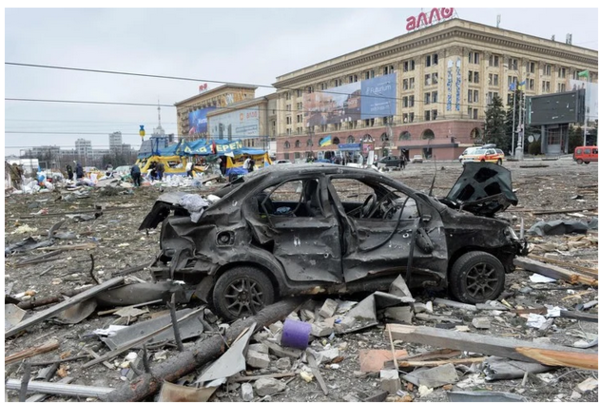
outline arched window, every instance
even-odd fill
[[[382,133],[381,137],[381,141],[383,142],[387,142],[389,141],[389,137],[387,133],[385,132],[383,133]]]
[[[470,135],[471,139],[475,140],[476,139],[480,139],[481,137],[481,131],[479,128],[475,128],[471,131]]]
[[[290,148],[290,144],[289,141],[285,141],[284,146],[285,149],[289,149]]]
[[[373,142],[373,139],[371,135],[369,134],[365,134],[363,137],[362,141],[365,142]]]
[[[434,139],[435,137],[435,136],[434,132],[430,129],[425,129],[427,130],[424,130],[421,136],[422,139]]]
[[[349,135],[346,140],[346,143],[349,144],[353,144],[355,143],[355,139],[354,136],[350,135]]]
[[[411,133],[407,131],[405,131],[401,133],[399,139],[402,140],[410,140],[411,138]]]
[[[296,140],[295,144],[295,148],[300,148],[301,144],[300,140]]]
[[[334,137],[332,141],[332,144],[337,145],[341,142],[340,141],[338,137]]]
[[[307,146],[313,146],[313,142],[312,139],[308,139],[307,142]]]

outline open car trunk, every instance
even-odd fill
[[[506,210],[510,205],[517,206],[518,200],[512,189],[512,185],[511,172],[502,166],[490,163],[469,163],[465,164],[463,172],[451,189],[447,196],[439,201],[453,208],[460,209],[471,212],[476,215],[490,217],[497,213]]]

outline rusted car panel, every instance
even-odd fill
[[[198,287],[197,292],[205,301],[212,297],[218,311],[226,317],[234,318],[235,314],[226,310],[225,305],[243,304],[251,310],[280,296],[320,289],[330,292],[344,292],[385,288],[400,274],[407,275],[410,286],[446,286],[451,282],[461,282],[457,298],[478,299],[497,294],[504,279],[502,272],[512,270],[513,255],[524,253],[524,244],[504,221],[475,215],[489,216],[517,202],[511,188],[510,175],[503,167],[487,167],[482,164],[469,164],[447,198],[440,200],[415,191],[379,172],[339,166],[310,164],[261,170],[241,178],[217,192],[222,198],[207,208],[197,223],[192,222],[188,212],[177,203],[182,194],[161,196],[139,229],[156,227],[160,221],[164,221],[161,233],[161,265],[154,270],[158,276],[181,279]],[[494,272],[486,286],[476,287],[465,280],[465,263],[482,272]],[[360,184],[368,190],[361,196],[346,193],[345,180]],[[486,254],[480,265],[477,255],[462,256],[474,251]],[[479,290],[469,297],[468,287]],[[481,173],[470,168],[476,166],[487,171]]]

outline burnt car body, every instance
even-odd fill
[[[526,251],[525,241],[519,239],[508,223],[491,216],[518,202],[511,188],[510,172],[502,167],[485,163],[468,164],[448,196],[442,199],[429,196],[376,171],[327,164],[281,165],[276,169],[266,168],[240,178],[214,193],[221,198],[205,210],[197,223],[192,222],[189,212],[176,203],[183,193],[161,195],[139,229],[154,228],[163,221],[160,240],[161,253],[153,272],[156,279],[178,279],[196,288],[196,297],[213,304],[219,314],[229,319],[252,313],[286,295],[321,292],[342,293],[388,289],[392,281],[401,273],[410,287],[448,287],[453,297],[464,302],[477,303],[496,298],[504,288],[504,274],[513,270],[513,257]]]

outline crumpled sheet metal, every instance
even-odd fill
[[[135,305],[160,299],[165,300],[174,291],[176,295],[176,302],[180,303],[184,303],[189,301],[180,285],[173,284],[167,281],[162,281],[157,283],[136,283],[127,285],[109,290],[95,296],[98,305],[102,307],[125,306]]]
[[[509,358],[495,357],[489,357],[484,361],[482,370],[486,376],[486,381],[490,381],[512,379],[520,379],[527,373],[532,373],[534,374],[546,372],[555,368],[536,363],[532,363],[508,359]]]
[[[190,213],[192,223],[197,223],[201,218],[205,208],[209,206],[209,202],[205,199],[199,195],[195,194],[186,194],[179,199],[178,204],[179,205],[184,208]]]
[[[527,400],[523,396],[511,393],[505,392],[472,391],[462,391],[458,392],[447,392],[448,401],[451,402],[523,402]]]
[[[171,323],[171,317],[168,313],[155,319],[140,322],[118,331],[114,335],[101,339],[111,350],[115,350],[135,339],[143,336]],[[205,330],[199,318],[203,313],[202,309],[197,314],[183,321],[178,324],[182,341],[199,335]],[[174,335],[173,328],[171,327],[159,333],[147,342],[154,343],[170,340],[174,340]],[[189,308],[175,312],[178,319],[193,311]]]
[[[21,241],[8,245],[5,249],[5,256],[17,252],[23,252],[43,247],[51,246],[54,244],[54,240],[50,239],[39,242],[34,239],[35,238],[30,237]]]
[[[94,298],[84,301],[72,306],[61,312],[57,315],[55,317],[58,321],[64,324],[76,324],[82,321],[94,313],[98,304]]]

